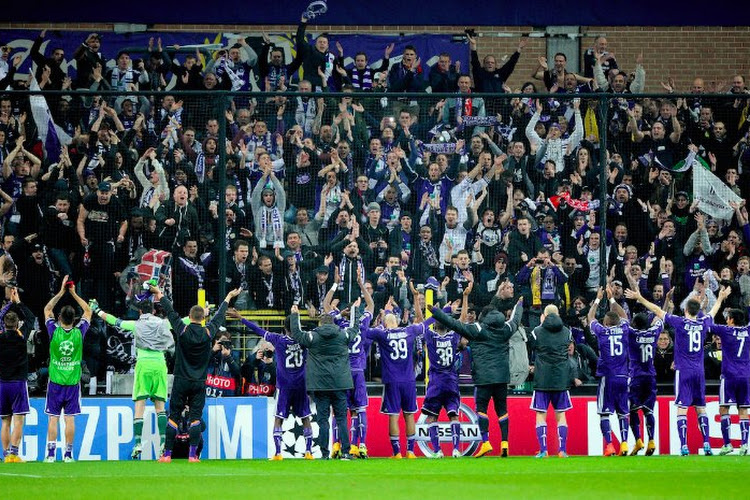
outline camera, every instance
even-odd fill
[[[269,349],[267,349],[263,351],[263,357],[267,358],[268,359],[272,359],[274,356],[274,351]]]
[[[229,340],[221,340],[223,341],[219,341],[219,343],[223,348],[230,349],[232,348],[232,342]]]
[[[471,37],[476,37],[476,33],[474,29],[472,28],[465,30],[465,34]]]

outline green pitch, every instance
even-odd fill
[[[384,459],[359,460],[350,462],[286,460],[282,462],[254,461],[204,461],[197,465],[178,460],[170,464],[147,462],[103,462],[0,464],[0,483],[4,498],[27,498],[54,499],[93,498],[104,500],[131,498],[187,499],[276,498],[290,499],[311,498],[377,498],[382,499],[463,498],[482,499],[508,497],[531,499],[557,497],[602,499],[631,497],[672,498],[744,498],[747,493],[747,478],[750,471],[750,457],[692,457],[618,457],[606,458],[572,457],[568,459],[499,458],[392,461]]]

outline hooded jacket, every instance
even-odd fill
[[[340,328],[334,324],[326,324],[309,331],[302,330],[298,314],[292,313],[291,318],[291,337],[307,350],[306,378],[307,392],[345,390],[354,388],[349,362],[349,342],[359,334],[359,323],[356,319],[350,322],[351,326],[345,329]]]
[[[567,390],[570,379],[567,349],[572,336],[569,329],[565,327],[559,315],[554,314],[545,317],[544,322],[533,330],[529,338],[530,345],[535,352],[534,371],[534,380],[535,390],[554,391],[562,391]]]
[[[506,321],[505,315],[497,310],[493,310],[481,317],[478,323],[470,324],[464,324],[453,318],[437,307],[432,307],[432,314],[436,320],[469,340],[472,356],[472,376],[476,386],[504,383],[510,382],[509,353],[509,340],[517,329],[523,312],[522,301],[519,301],[514,308],[510,320]]]

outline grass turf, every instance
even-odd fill
[[[282,462],[254,461],[204,461],[199,464],[190,464],[183,460],[175,460],[171,465],[152,462],[101,462],[0,464],[0,483],[4,498],[38,498],[49,499],[98,498],[102,500],[126,498],[214,498],[222,500],[258,496],[265,498],[380,498],[385,499],[439,497],[482,499],[499,493],[503,496],[533,498],[565,497],[602,499],[607,496],[618,498],[742,498],[747,492],[747,476],[750,471],[750,457],[678,457],[572,457],[566,460],[555,458],[540,460],[526,457],[469,459],[417,460],[318,461],[286,460]]]

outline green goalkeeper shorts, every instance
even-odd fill
[[[135,401],[149,399],[154,400],[166,401],[167,397],[168,382],[166,361],[162,360],[140,359],[136,362],[135,369],[135,373],[132,399]]]

